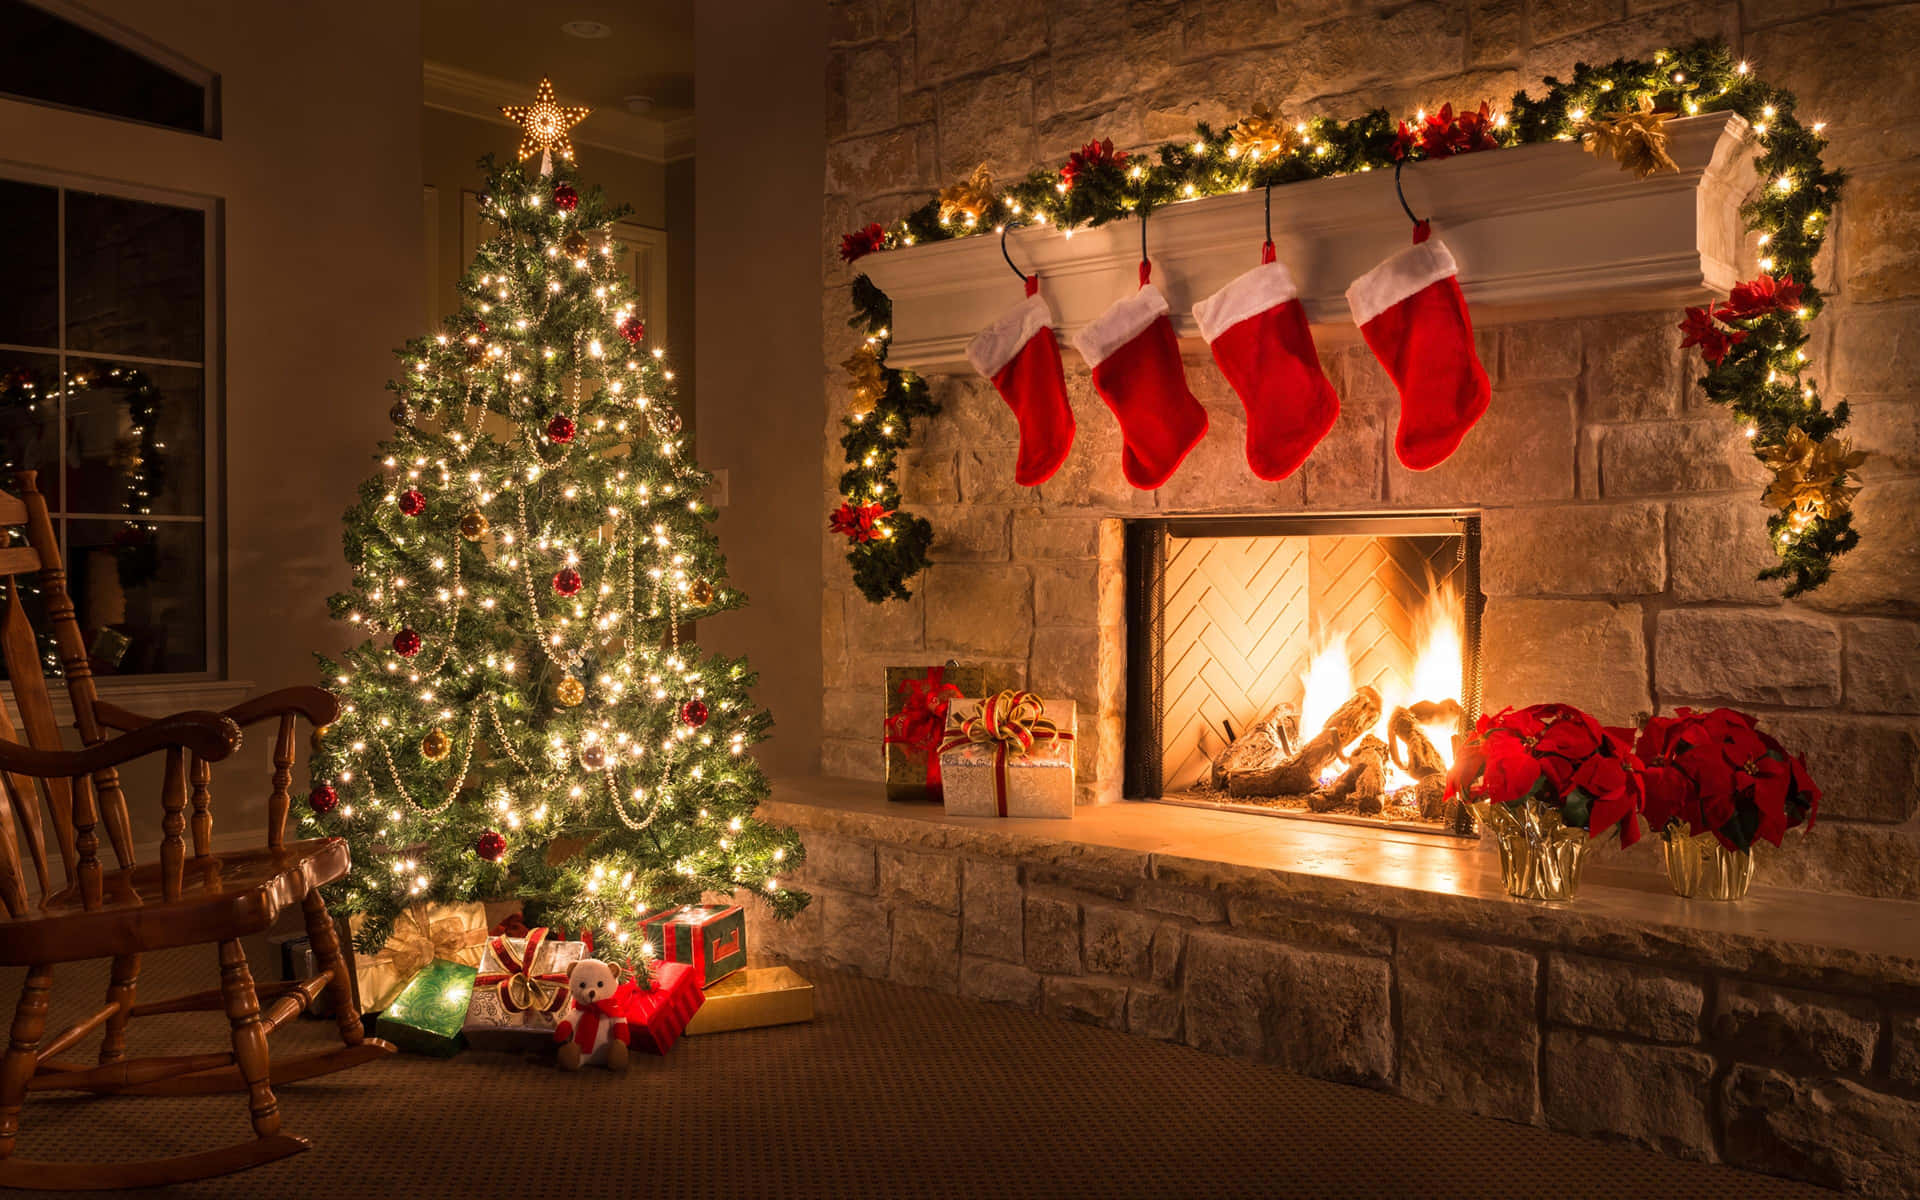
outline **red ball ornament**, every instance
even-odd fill
[[[417,516],[424,512],[427,505],[426,497],[416,489],[410,489],[400,495],[398,503],[401,512],[405,515],[411,517]]]
[[[335,789],[327,783],[320,783],[312,789],[308,798],[311,809],[317,814],[325,814],[333,810],[340,800]]]
[[[619,333],[631,344],[638,345],[645,336],[645,326],[638,316],[630,315],[619,323],[618,328]]]
[[[707,705],[699,699],[691,699],[683,704],[679,713],[681,721],[691,727],[699,727],[705,724],[709,717],[709,710]]]
[[[486,335],[489,331],[489,327],[483,319],[475,318],[475,333],[481,336]]]
[[[496,830],[487,830],[478,837],[475,844],[475,851],[484,861],[497,862],[504,856],[507,843],[503,835]]]
[[[578,193],[572,185],[561,181],[555,185],[553,193],[553,201],[556,207],[562,211],[571,212],[577,208],[579,201]]]
[[[572,596],[580,591],[583,583],[582,577],[577,570],[567,566],[553,576],[552,585],[556,593],[563,596]]]
[[[422,639],[417,632],[409,628],[405,628],[395,634],[392,641],[392,649],[397,653],[405,657],[410,657],[418,653],[422,645]]]
[[[577,427],[575,421],[564,413],[552,417],[547,427],[547,436],[555,443],[571,443],[576,433]]]

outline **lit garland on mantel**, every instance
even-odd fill
[[[1750,123],[1761,150],[1756,164],[1763,185],[1740,213],[1760,244],[1762,277],[1736,287],[1726,303],[1688,310],[1683,345],[1701,347],[1706,396],[1733,409],[1757,456],[1776,473],[1765,499],[1774,510],[1767,525],[1780,562],[1759,577],[1784,580],[1788,598],[1826,583],[1836,557],[1858,544],[1849,509],[1862,456],[1835,434],[1849,422],[1844,400],[1829,409],[1804,377],[1809,324],[1823,308],[1811,278],[1843,176],[1823,166],[1823,125],[1801,123],[1793,96],[1762,81],[1719,42],[1700,42],[1681,51],[1596,66],[1577,64],[1569,81],[1547,78],[1542,98],[1516,93],[1505,111],[1421,112],[1410,125],[1377,108],[1348,123],[1317,116],[1287,124],[1263,107],[1222,132],[1201,123],[1193,138],[1135,155],[1092,141],[1059,169],[1039,169],[996,194],[983,170],[944,191],[889,228],[874,224],[845,236],[840,253],[850,262],[876,251],[1039,224],[1070,230],[1100,225],[1170,203],[1396,166],[1396,162],[1575,138],[1642,176],[1671,167],[1663,125],[1669,116],[1735,111]],[[885,295],[862,274],[852,282],[853,326],[868,335],[862,354],[847,362],[857,389],[842,441],[849,461],[831,528],[847,536],[856,585],[871,602],[908,597],[907,581],[925,567],[932,531],[924,519],[901,510],[894,468],[918,418],[938,413],[923,380],[885,365],[891,307]]]

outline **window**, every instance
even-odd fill
[[[0,178],[0,261],[10,264],[10,285],[0,289],[0,469],[10,482],[14,470],[35,469],[55,520],[72,596],[97,676],[199,675],[218,667],[212,599],[208,398],[211,386],[211,202],[84,191],[30,179]]]
[[[211,74],[89,12],[55,0],[0,0],[0,92],[16,98],[217,137],[216,87]]]

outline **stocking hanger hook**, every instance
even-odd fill
[[[1151,209],[1150,204],[1143,198],[1139,211],[1141,250],[1139,270],[1139,283],[1142,288],[1150,281],[1151,266],[1148,254],[1147,227]]]
[[[1414,240],[1416,244],[1425,240],[1430,231],[1430,221],[1415,215],[1405,197],[1402,182],[1402,170],[1409,159],[1403,157],[1395,163],[1394,176],[1396,195],[1402,208],[1414,226]]]
[[[1028,275],[1017,266],[1012,259],[1008,250],[1007,239],[1010,232],[1010,226],[1003,224],[1000,229],[1000,241],[1003,257],[1011,270],[1025,283],[1029,279]]]

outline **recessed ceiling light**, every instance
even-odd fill
[[[627,110],[636,114],[645,114],[651,111],[654,105],[654,100],[651,96],[639,94],[623,96],[623,103]]]
[[[583,39],[603,39],[611,36],[613,28],[601,22],[589,20],[576,20],[563,23],[561,30],[570,36]]]

